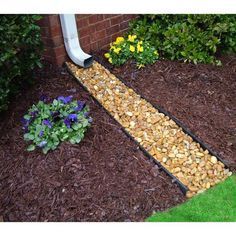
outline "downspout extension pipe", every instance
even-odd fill
[[[91,66],[93,62],[93,56],[90,55],[84,52],[80,46],[78,35],[77,27],[76,23],[75,16],[74,14],[60,14],[60,18],[64,42],[67,53],[71,60],[76,64],[82,67],[87,68]]]

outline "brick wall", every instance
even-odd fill
[[[111,14],[95,14],[89,15],[81,14],[76,16],[77,26],[78,28],[79,38],[81,46],[85,52],[90,53],[97,50],[102,49],[107,49],[109,45],[116,37],[121,35],[127,31],[129,22],[132,19],[136,17],[136,15],[127,15],[123,14],[119,15]],[[44,15],[44,17],[40,20],[39,24],[41,27],[41,31],[43,43],[44,43],[45,51],[43,55],[44,59],[49,61],[54,64],[61,65],[67,58],[63,42],[61,27],[60,22],[59,15]]]

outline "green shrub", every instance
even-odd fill
[[[139,40],[136,35],[128,35],[127,38],[121,37],[117,37],[116,41],[112,43],[109,52],[104,55],[108,60],[110,63],[116,66],[119,66],[125,63],[127,60],[132,59],[137,63],[138,68],[142,67],[148,64],[153,64],[158,58],[158,54],[154,47],[150,45],[147,41],[143,40]]]
[[[27,141],[31,141],[32,143],[27,150],[32,152],[37,147],[41,148],[45,154],[50,150],[55,150],[59,144],[63,141],[69,141],[73,144],[78,143],[84,138],[84,134],[87,129],[92,121],[88,114],[90,108],[82,101],[72,100],[72,96],[65,97],[61,96],[48,103],[47,99],[43,96],[37,104],[32,106],[22,120],[23,126],[23,130],[25,131],[24,138]]]
[[[173,60],[182,60],[197,63],[210,63],[219,65],[221,63],[215,58],[218,53],[236,53],[236,19],[235,15],[142,15],[130,24],[130,34],[136,34],[141,40],[143,39],[147,40],[153,46],[157,49],[161,56],[161,57]]]
[[[40,54],[42,50],[42,46],[40,32],[40,27],[35,22],[41,18],[37,15],[1,15],[0,18],[0,111],[6,109],[10,98],[17,90],[22,82],[30,78],[32,74],[32,70],[37,66],[41,66],[40,61]]]

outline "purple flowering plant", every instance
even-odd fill
[[[80,101],[74,100],[72,96],[60,96],[51,102],[47,99],[42,99],[35,105],[34,105],[29,109],[27,114],[23,116],[22,122],[24,133],[24,139],[29,142],[31,142],[27,149],[29,151],[34,151],[37,147],[42,149],[45,154],[50,150],[55,150],[61,142],[68,141],[73,144],[78,143],[83,139],[86,131],[91,124],[92,119],[89,115],[89,108],[84,101]]]

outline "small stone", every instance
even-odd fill
[[[130,127],[133,128],[134,128],[134,127],[136,123],[133,121],[130,122]]]
[[[132,115],[133,117],[133,113],[131,112],[126,112],[127,115],[131,117]]]
[[[216,164],[217,162],[217,158],[214,156],[212,156],[211,159],[211,163]]]
[[[165,156],[162,160],[163,164],[164,163],[168,160],[167,159]]]
[[[208,183],[207,181],[206,188],[209,189],[211,185],[209,182]]]
[[[171,153],[168,155],[170,158],[174,158],[175,156],[175,154]]]
[[[193,197],[193,192],[192,194],[189,190],[186,194],[186,197],[189,198]]]

